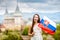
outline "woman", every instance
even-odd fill
[[[38,14],[36,14],[33,16],[33,20],[31,28],[30,26],[29,29],[28,34],[31,38],[31,40],[43,40],[42,36],[42,32],[41,28],[38,27],[38,25],[40,22],[40,18]]]

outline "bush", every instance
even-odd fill
[[[23,35],[28,35],[28,26],[26,26],[23,31],[22,34]]]
[[[11,33],[16,32],[18,34],[20,34],[20,31],[16,30],[12,31],[14,30],[7,30],[2,33],[6,35],[7,35]]]
[[[54,36],[55,40],[60,40],[60,23],[58,26],[57,24],[57,29],[55,35]]]
[[[21,35],[20,37],[20,32],[18,31],[6,30],[6,31],[2,33],[1,38],[1,40],[22,40]]]
[[[14,32],[8,34],[8,38],[2,39],[5,40],[22,40],[21,37],[21,36]]]
[[[8,36],[1,33],[0,34],[0,40],[2,40],[6,38],[8,38]]]

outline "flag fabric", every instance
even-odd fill
[[[46,33],[50,34],[54,34],[56,30],[56,23],[49,19],[48,17],[44,16],[41,20],[38,26],[38,27],[42,28],[42,30]]]

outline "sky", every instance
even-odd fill
[[[59,16],[60,18],[59,14],[60,16],[60,0],[18,0],[18,4],[19,8],[22,13],[31,13],[31,14],[34,13],[38,13],[42,15],[40,16],[44,16],[45,15],[49,17],[50,16],[52,16],[53,17],[52,20],[54,17],[54,20],[59,21],[60,20]],[[11,13],[15,11],[17,3],[17,0],[0,0],[0,15],[3,15],[5,11],[7,5],[8,12]],[[28,14],[24,14],[26,15]],[[1,21],[1,17],[0,19]],[[56,14],[56,15],[55,16],[55,14]],[[25,16],[25,17],[26,17],[27,16]],[[51,18],[52,17],[50,17],[50,18]]]

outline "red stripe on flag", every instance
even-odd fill
[[[46,33],[48,33],[52,35],[56,32],[54,32],[47,27],[44,27],[40,22],[38,26],[38,27],[42,28],[42,30]]]

